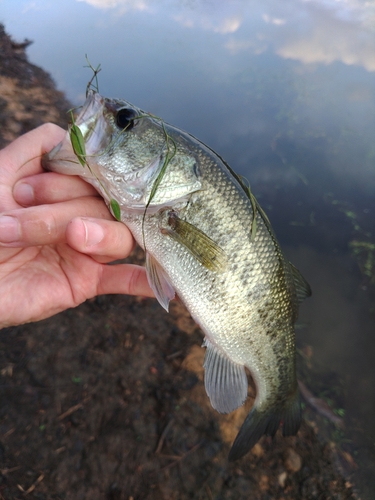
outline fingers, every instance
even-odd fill
[[[65,133],[61,128],[56,125],[50,124],[45,124],[18,138],[0,152],[0,211],[12,210],[20,207],[15,201],[12,193],[14,184],[23,177],[39,173],[43,171],[41,164],[41,155],[45,152],[49,150],[63,138]]]
[[[90,196],[99,196],[96,190],[90,185],[77,176],[68,176],[50,172],[22,178],[14,187],[13,192],[13,196],[16,202],[22,206],[29,206],[56,203],[70,200],[81,197]]]
[[[106,265],[102,267],[102,275],[98,285],[97,294],[112,294],[116,293],[151,297],[155,297],[148,283],[145,268],[136,265],[124,264],[120,264],[118,265]]]
[[[88,254],[100,263],[108,262],[127,257],[134,248],[135,242],[130,230],[123,224],[118,222],[91,218],[77,218],[70,222],[66,233],[69,246],[81,253]],[[118,264],[114,265],[102,265],[95,295],[108,294],[125,294],[149,297],[154,297],[154,293],[149,286],[145,268],[131,264]]]
[[[70,201],[10,211],[0,217],[0,246],[14,248],[42,245],[48,245],[62,243],[68,243],[70,247],[79,252],[90,255],[99,262],[108,262],[127,257],[133,249],[135,243],[130,231],[124,224],[114,221],[105,204],[101,198],[94,197],[76,198]],[[80,213],[80,217],[75,216]]]
[[[0,152],[0,160],[1,170],[7,172],[12,175],[15,181],[26,176],[35,174],[43,171],[41,164],[41,157],[45,152],[49,151],[61,141],[66,133],[63,129],[51,123],[47,123],[21,136],[10,144]]]
[[[66,242],[66,229],[70,221],[79,214],[84,217],[95,217],[108,220],[113,220],[105,204],[101,198],[91,197],[84,197],[65,202],[10,211],[2,214],[0,218],[0,246],[13,247],[24,247],[40,245],[47,245]]]
[[[133,249],[135,244],[134,239],[130,231],[124,224],[114,221],[102,220],[91,218],[76,217],[68,225],[66,232],[67,243],[74,249],[82,253],[89,254],[99,262],[108,262],[119,259],[125,258],[130,254]]]

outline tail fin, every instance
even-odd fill
[[[229,460],[233,461],[240,458],[250,451],[250,450],[264,434],[269,435],[273,437],[277,432],[280,422],[283,422],[283,436],[295,435],[300,427],[301,421],[301,411],[300,400],[298,391],[281,407],[274,407],[270,406],[264,410],[259,410],[256,405],[252,409],[243,424],[233,444],[229,454]]]

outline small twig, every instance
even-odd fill
[[[42,473],[32,485],[26,490],[19,484],[17,484],[18,489],[23,493],[24,493],[25,496],[34,491],[36,487],[44,478],[45,477],[43,473]]]
[[[84,407],[83,406],[82,404],[78,404],[74,406],[73,406],[66,411],[58,417],[58,419],[59,421],[64,419],[65,417],[69,416],[76,411]]]
[[[161,468],[161,471],[169,468],[181,462],[185,457],[189,455],[193,452],[195,451],[202,445],[203,441],[204,440],[202,440],[187,452],[183,455],[178,457],[175,461]]]
[[[159,457],[162,458],[168,459],[171,460],[179,460],[181,456],[179,455],[171,455],[159,454]]]
[[[207,495],[209,499],[209,500],[213,500],[213,496],[211,490],[207,484],[205,488],[206,489]]]
[[[5,438],[12,434],[15,430],[15,428],[13,428],[9,430],[3,435],[3,438]]]
[[[21,467],[22,466],[17,466],[12,468],[6,469],[0,469],[0,473],[3,475],[5,475],[9,473],[20,469]]]
[[[163,446],[165,438],[171,427],[174,422],[174,418],[172,418],[168,423],[164,429],[160,437],[157,447],[155,451],[155,454],[159,454]]]
[[[184,353],[182,352],[184,351],[180,350],[167,356],[166,357],[165,359],[168,360],[170,360],[180,356],[180,355]]]

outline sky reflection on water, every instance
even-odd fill
[[[100,89],[104,95],[124,98],[197,136],[224,157],[234,169],[249,179],[253,190],[265,208],[288,255],[311,283],[314,295],[302,308],[300,325],[308,325],[297,332],[300,346],[311,345],[322,379],[333,370],[344,382],[347,435],[353,442],[362,475],[357,478],[364,498],[374,498],[375,486],[371,471],[375,463],[374,397],[375,379],[373,361],[375,357],[373,304],[375,256],[374,238],[375,140],[375,3],[356,0],[250,0],[224,1],[86,0],[57,2],[50,0],[2,0],[0,21],[14,38],[35,40],[28,50],[31,60],[51,73],[58,85],[76,105],[82,103],[90,71],[84,68],[86,53],[94,66],[101,62]],[[363,428],[362,434],[352,429],[359,426]]]

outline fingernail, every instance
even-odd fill
[[[22,182],[16,184],[13,191],[13,195],[16,201],[20,204],[25,206],[34,204],[34,199],[35,199],[33,187],[29,184]]]
[[[86,220],[82,219],[82,221],[85,227],[86,235],[86,246],[92,246],[97,244],[101,242],[104,236],[104,232],[101,226],[98,224],[92,221],[86,219]]]
[[[10,243],[19,241],[21,234],[20,225],[17,219],[11,216],[0,216],[0,242],[5,243]]]

